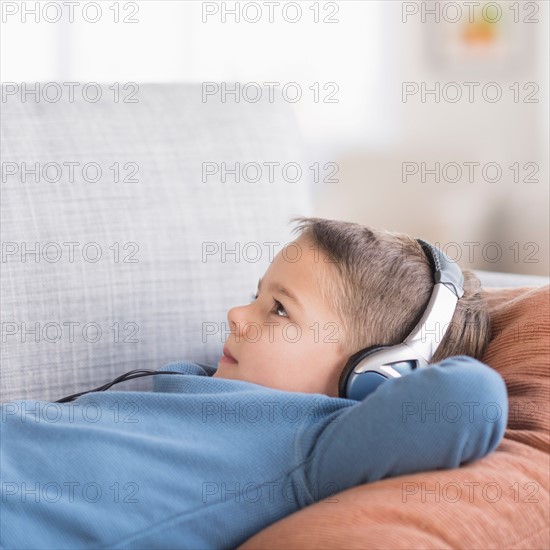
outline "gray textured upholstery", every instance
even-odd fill
[[[202,102],[200,84],[140,85],[136,103],[112,102],[113,92],[104,88],[101,102],[84,102],[78,93],[74,102],[22,102],[10,96],[2,108],[2,270],[1,299],[2,305],[1,400],[31,399],[54,400],[68,394],[98,386],[127,371],[140,368],[156,369],[171,361],[186,359],[215,364],[220,357],[228,307],[247,302],[269,263],[270,253],[292,239],[289,217],[312,214],[307,169],[299,155],[304,147],[290,106],[281,101],[250,103]],[[202,162],[225,162],[230,169],[235,163],[296,162],[304,169],[301,179],[293,184],[276,172],[272,183],[266,168],[257,183],[212,175],[203,182]],[[121,389],[150,389],[150,376],[116,386]],[[46,163],[56,163],[37,176],[21,177],[22,162],[31,170],[38,161],[43,171]],[[85,163],[97,163],[103,173],[96,183],[95,164],[82,171]],[[73,181],[63,163],[76,162]],[[240,247],[242,253],[221,255],[224,245],[228,251]],[[119,163],[119,182],[115,180],[115,162]],[[28,252],[38,246],[39,256]],[[247,179],[256,178],[251,169]]]

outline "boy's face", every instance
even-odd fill
[[[231,331],[223,349],[234,358],[234,362],[224,354],[213,377],[241,380],[285,391],[325,394],[334,397],[338,397],[338,378],[348,358],[342,351],[343,328],[339,317],[323,299],[314,271],[322,270],[327,278],[333,276],[326,255],[302,237],[286,246],[275,258],[261,280],[261,289],[257,293],[257,298],[248,305],[236,307],[229,310],[228,319]],[[297,298],[298,304],[283,291],[281,287]]]

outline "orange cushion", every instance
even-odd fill
[[[550,446],[549,424],[550,394],[549,364],[550,348],[550,286],[534,288],[484,289],[492,317],[492,337],[483,361],[500,373],[507,384],[509,399],[509,417],[504,439],[495,451],[482,459],[456,469],[425,472],[385,479],[343,491],[326,502],[318,502],[281,520],[257,534],[242,545],[242,549],[265,548],[273,549],[322,548],[370,549],[425,548],[550,548],[550,531],[548,517],[550,489]]]

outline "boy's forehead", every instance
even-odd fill
[[[313,263],[318,263],[318,254],[316,254],[309,243],[301,238],[286,244],[276,255],[272,263],[277,264],[277,267],[282,268],[281,267],[302,269],[304,268],[311,269]]]
[[[320,272],[326,269],[326,264],[323,263],[323,258],[312,247],[308,242],[302,239],[298,239],[288,244],[278,253],[262,278],[262,280],[269,279],[270,284],[286,284],[304,292],[315,294],[318,289],[318,283],[323,279]]]
[[[259,282],[258,286],[267,291],[283,288],[298,299],[305,313],[316,315],[327,315],[331,317],[337,315],[330,297],[334,274],[330,263],[325,262],[325,257],[313,248],[307,241],[299,240],[289,243],[287,252],[281,251],[277,254]],[[297,257],[297,248],[293,245],[299,245],[301,256]],[[283,295],[288,293],[283,291]]]

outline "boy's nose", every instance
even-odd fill
[[[227,316],[230,326],[230,330],[235,332],[236,335],[243,336],[243,332],[246,328],[246,326],[249,321],[247,317],[247,306],[239,306],[231,308],[228,312]]]

